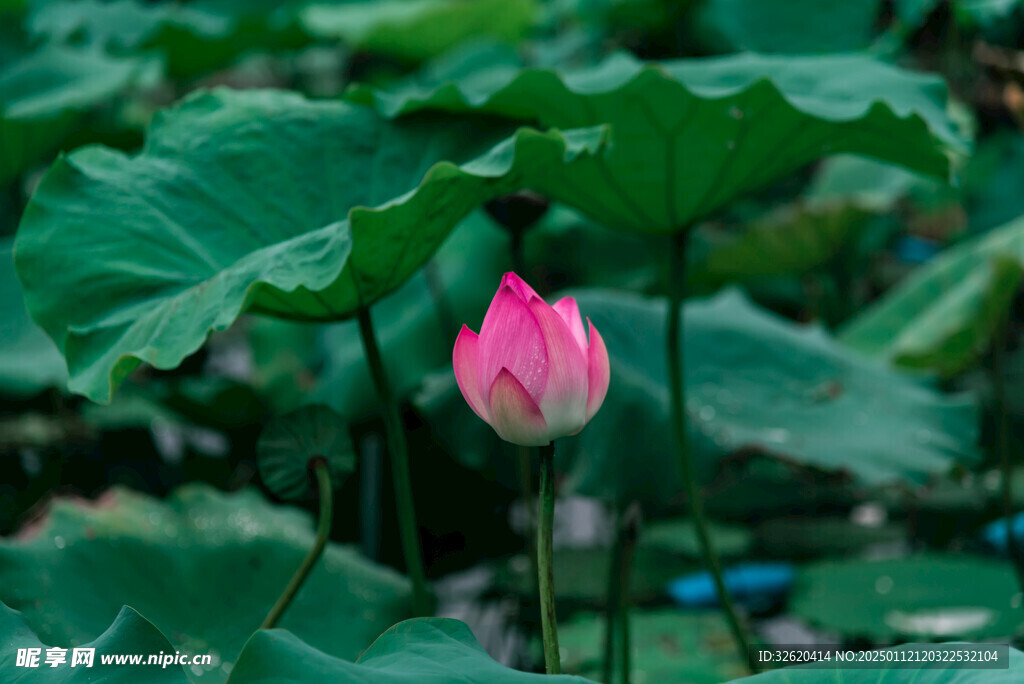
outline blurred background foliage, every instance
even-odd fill
[[[833,155],[716,209],[694,227],[688,279],[695,300],[686,307],[690,433],[718,547],[729,565],[781,563],[792,575],[778,587],[760,577],[743,601],[764,641],[885,645],[907,640],[1022,639],[1024,595],[991,524],[1001,517],[995,390],[1004,392],[1016,509],[1024,508],[1024,360],[1020,290],[1024,242],[1024,2],[958,0],[686,0],[505,0],[263,1],[0,0],[0,533],[0,600],[21,611],[39,637],[83,643],[99,635],[128,602],[156,624],[175,647],[235,654],[309,541],[303,514],[279,505],[255,465],[256,442],[269,419],[313,401],[330,405],[349,421],[356,467],[336,493],[332,547],[317,582],[348,619],[333,622],[300,601],[283,625],[325,652],[351,659],[409,609],[402,564],[383,442],[383,426],[355,321],[312,326],[246,314],[171,371],[136,369],[107,406],[70,394],[64,358],[26,312],[11,256],[15,227],[44,170],[62,153],[92,142],[135,153],[154,114],[194,90],[215,86],[286,89],[332,101],[354,86],[427,89],[492,68],[586,68],[622,50],[648,60],[755,52],[785,54],[864,53],[900,67],[942,74],[951,89],[948,117],[972,145],[948,183],[862,156]],[[636,501],[645,511],[632,574],[636,682],[717,682],[743,674],[721,620],[695,592],[669,592],[670,581],[701,569],[670,445],[662,327],[667,261],[656,236],[614,231],[570,207],[532,194],[492,201],[463,220],[424,267],[373,309],[387,369],[402,399],[428,574],[437,581],[441,613],[465,619],[494,658],[528,670],[539,662],[534,591],[525,554],[527,521],[514,451],[466,408],[450,371],[451,347],[461,324],[478,325],[502,272],[515,268],[544,295],[570,290],[605,337],[612,360],[612,390],[594,423],[559,450],[558,583],[566,667],[597,680],[612,530],[618,513]],[[143,604],[164,564],[176,568],[175,583],[195,589],[182,606]],[[78,613],[70,597],[80,582],[96,600]],[[235,599],[212,615],[183,608],[211,604],[208,595]],[[224,681],[227,671],[189,675]]]

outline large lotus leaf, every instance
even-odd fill
[[[349,90],[350,99],[373,104],[389,117],[426,109],[497,114],[564,128],[610,123],[616,140],[608,154],[580,163],[570,181],[530,183],[540,192],[583,210],[608,226],[663,234],[683,229],[741,195],[787,175],[822,156],[840,152],[860,153],[944,178],[949,173],[949,148],[960,147],[959,137],[946,113],[946,88],[940,78],[908,72],[863,56],[783,57],[748,54],[719,58],[646,63],[619,53],[595,67],[563,75],[549,69],[516,69],[502,65],[432,89],[413,84],[392,92],[380,92],[361,85]]]
[[[452,345],[462,320],[482,319],[501,273],[511,268],[507,235],[480,210],[460,223],[425,267],[394,292],[376,304],[372,316],[388,377],[397,395],[403,398],[418,387],[425,375],[451,362]],[[256,384],[279,411],[288,411],[313,398],[329,405],[351,421],[366,418],[379,409],[357,325],[352,321],[317,327],[262,317],[249,319]]]
[[[848,475],[866,484],[900,481],[921,483],[959,463],[976,460],[977,413],[971,399],[945,397],[922,383],[876,363],[865,361],[835,343],[821,327],[798,326],[753,306],[736,291],[728,291],[716,297],[687,304],[684,320],[686,400],[701,481],[710,480],[721,457],[738,450],[764,452],[819,470]],[[564,440],[561,452],[568,460],[569,480],[577,490],[605,497],[667,500],[681,489],[668,419],[668,391],[664,341],[665,301],[612,292],[580,292],[576,299],[605,339],[611,361],[613,388],[600,412],[577,438]]]
[[[163,501],[116,488],[94,503],[55,499],[42,520],[29,524],[18,536],[0,542],[0,600],[19,611],[44,642],[83,643],[103,631],[124,603],[133,606],[165,633],[177,651],[214,655],[213,667],[187,673],[195,681],[223,682],[247,638],[258,626],[314,542],[310,516],[300,510],[269,504],[253,490],[227,495],[203,485],[189,485]],[[280,624],[332,656],[354,659],[383,629],[408,616],[411,607],[409,582],[397,573],[371,563],[349,548],[330,544]]]
[[[66,367],[59,352],[48,337],[30,318],[24,306],[21,288],[15,275],[12,250],[13,240],[8,238],[0,240],[0,340],[4,341],[0,347],[0,393],[8,396],[32,395],[51,387],[63,388],[67,379]]]
[[[59,0],[36,4],[26,25],[30,33],[54,42],[90,45],[117,54],[135,54],[152,49],[165,57],[169,74],[176,78],[189,78],[230,63],[248,51],[298,48],[312,40],[300,29],[296,15],[298,2],[245,2],[238,0],[203,0],[187,3],[144,3],[137,0]]]
[[[0,71],[0,150],[0,185],[42,161],[60,146],[65,136],[87,111],[108,101],[129,88],[152,83],[159,74],[159,62],[148,58],[116,58],[94,50],[72,48],[58,45],[46,45],[29,54],[4,65]]]
[[[314,102],[287,92],[218,90],[197,94],[155,119],[142,152],[134,158],[102,147],[87,147],[57,161],[43,179],[25,211],[16,240],[16,263],[30,313],[55,341],[68,362],[71,390],[105,403],[125,376],[142,361],[161,369],[172,368],[201,346],[211,331],[225,329],[245,310],[313,322],[343,319],[399,286],[428,259],[454,225],[481,202],[518,186],[527,166],[538,165],[541,173],[557,175],[604,142],[604,130],[539,133],[526,128],[487,150],[508,131],[504,124],[464,121],[391,123],[378,118],[371,110],[335,102]]]
[[[887,667],[855,667],[847,665],[841,667],[829,668],[818,665],[803,665],[772,670],[755,676],[734,680],[733,684],[890,684],[894,682],[905,681],[915,684],[1017,684],[1024,675],[1024,652],[1009,648],[1009,663],[1008,668],[954,667],[941,662],[938,666],[901,668]],[[882,653],[897,652],[901,655],[883,655],[882,658],[901,659],[908,663],[926,658],[925,652],[934,648],[917,644],[906,644],[887,649],[882,649]]]
[[[1024,265],[1024,218],[1018,220],[949,248],[911,274],[879,300],[850,320],[839,332],[839,339],[853,349],[873,357],[908,366],[933,369],[949,376],[966,368],[988,348],[992,334],[1003,318],[1018,289]]]
[[[797,325],[757,308],[735,290],[728,290],[713,298],[688,302],[683,319],[690,446],[695,452],[699,481],[709,482],[721,471],[722,459],[737,452],[775,457],[786,467],[793,464],[868,485],[896,482],[921,483],[958,465],[976,463],[977,409],[970,397],[945,396],[917,378],[864,358],[837,343],[821,327]],[[564,488],[581,494],[619,502],[639,501],[666,505],[679,502],[683,489],[671,436],[664,334],[665,300],[612,291],[582,290],[574,292],[580,309],[600,331],[608,349],[612,375],[609,393],[600,411],[579,435],[556,442],[556,458],[565,472]],[[486,463],[487,453],[502,453],[487,434],[489,430],[464,404],[455,389],[453,403],[445,403],[442,392],[420,396],[420,408],[432,417],[436,432],[459,457],[471,463]]]
[[[567,675],[552,676],[520,672],[506,667],[493,660],[478,643],[469,627],[458,620],[439,618],[423,618],[401,622],[386,631],[354,662],[338,659],[320,651],[285,630],[262,630],[253,635],[246,645],[230,679],[231,684],[253,684],[272,681],[299,684],[318,684],[329,681],[356,684],[446,684],[453,682],[468,684],[519,684],[549,682],[553,684],[584,684],[590,680]]]
[[[435,56],[464,41],[482,37],[509,43],[517,42],[535,22],[538,9],[536,0],[474,0],[470,3],[459,0],[366,0],[359,2],[312,4],[302,10],[300,17],[305,30],[318,37],[339,39],[352,48],[412,61],[419,61]]]
[[[722,51],[746,51],[797,54],[856,51],[867,47],[873,39],[874,27],[882,8],[882,0],[848,0],[844,2],[821,2],[817,0],[778,0],[768,3],[757,0],[707,0],[699,5],[693,16],[694,34],[703,44]]]
[[[56,43],[84,43],[112,51],[135,51],[145,49],[156,34],[167,25],[178,25],[201,36],[213,37],[228,30],[227,22],[196,7],[197,3],[186,5],[176,5],[141,3],[136,0],[116,0],[105,2],[98,0],[59,0],[54,2],[39,3],[30,16],[27,27],[30,33]]]
[[[630,624],[632,648],[630,665],[631,681],[665,684],[718,684],[747,673],[746,664],[738,659],[728,626],[720,612],[714,611],[686,613],[672,609],[630,610]],[[603,614],[580,613],[558,626],[560,648],[565,653],[562,657],[563,668],[567,671],[598,679],[602,676],[603,648],[606,621]],[[620,666],[616,661],[614,671],[619,672]]]
[[[42,642],[18,612],[0,603],[0,672],[6,684],[74,684],[100,681],[111,684],[138,684],[140,673],[145,673],[146,684],[183,684],[188,681],[180,666],[158,667],[130,666],[102,663],[102,656],[108,655],[173,653],[175,649],[163,634],[135,610],[127,606],[123,607],[107,629],[88,642]],[[18,649],[39,649],[37,667],[18,666],[17,659]],[[52,667],[46,663],[47,650],[50,646],[67,649],[63,654],[65,662]],[[82,663],[71,666],[74,661],[73,647],[92,649],[92,666]]]
[[[1024,620],[1020,590],[1010,563],[981,557],[961,556],[924,555],[915,557],[876,561],[868,560],[828,561],[801,568],[788,605],[792,613],[823,629],[849,637],[865,637],[877,643],[900,639],[931,641],[958,638],[973,640],[995,640],[1012,636]]]
[[[512,268],[508,252],[508,237],[484,212],[475,212],[457,227],[423,270],[411,277],[400,289],[375,305],[372,316],[388,375],[397,395],[405,397],[418,388],[426,374],[450,364],[454,341],[463,322],[482,319],[500,280],[501,273]],[[330,326],[324,330],[322,340],[326,361],[315,390],[315,396],[351,419],[363,419],[378,408],[357,324],[353,320]]]

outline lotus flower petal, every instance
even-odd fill
[[[547,383],[539,405],[551,432],[557,434],[571,434],[579,431],[585,425],[588,393],[588,380],[587,357],[580,348],[569,327],[558,313],[539,297],[530,301],[528,306],[540,325],[548,358]]]
[[[552,307],[566,323],[584,354],[586,354],[588,345],[587,339],[582,320],[575,297],[565,297],[555,303]]]
[[[589,330],[588,387],[588,394],[586,412],[586,422],[590,421],[601,406],[607,393],[610,381],[610,368],[608,352],[602,337],[588,317],[587,321]]]
[[[502,368],[491,387],[489,395],[490,423],[501,438],[507,441],[524,446],[541,446],[550,443],[551,439],[546,421],[539,407],[524,387],[507,368]]]
[[[463,325],[454,347],[453,354],[453,365],[457,383],[465,399],[475,413],[485,421],[489,421],[488,406],[481,392],[478,379],[479,357],[479,336],[467,327]]]
[[[496,294],[485,316],[479,335],[480,370],[478,376],[481,396],[488,396],[490,389],[502,368],[508,369],[520,382],[536,403],[540,402],[547,382],[548,360],[540,325],[521,297],[509,285],[502,285]]]
[[[533,299],[541,299],[534,289],[514,272],[507,272],[502,279],[501,286],[509,287],[521,298],[524,303],[528,303]]]

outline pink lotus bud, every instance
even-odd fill
[[[464,325],[454,345],[453,365],[460,390],[473,411],[507,441],[525,446],[543,446],[557,438],[578,433],[596,414],[606,395],[610,378],[608,353],[602,338],[589,320],[589,345],[575,298],[565,297],[549,307],[517,274],[505,274],[484,318],[479,336]]]

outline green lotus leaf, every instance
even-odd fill
[[[911,367],[931,369],[945,375],[952,375],[965,369],[988,349],[993,332],[1004,318],[1024,274],[1024,218],[1018,220],[949,248],[912,273],[879,300],[860,312],[839,331],[839,339],[853,349],[872,357]]]
[[[13,238],[0,239],[0,337],[3,341],[0,351],[0,392],[8,396],[23,396],[36,394],[50,387],[63,388],[67,380],[67,371],[61,355],[51,341],[31,319],[25,309],[21,288],[14,271],[13,252]]]
[[[907,559],[825,561],[802,568],[792,591],[789,607],[793,614],[823,629],[849,637],[865,637],[876,643],[900,639],[926,641],[961,639],[977,641],[1002,639],[1013,635],[1024,619],[1024,612],[1013,568],[1009,562],[980,557],[926,554]]]
[[[780,496],[775,491],[747,493],[727,507],[734,516],[736,506],[754,506],[767,496],[771,506],[792,507],[795,490],[808,499],[813,493],[807,474],[817,472],[833,484],[876,485],[887,483],[922,483],[959,465],[977,463],[978,410],[970,397],[943,395],[920,379],[856,354],[831,338],[821,327],[796,325],[758,308],[733,289],[711,298],[687,303],[684,316],[686,358],[700,360],[685,367],[690,442],[699,481],[710,484],[732,461],[766,459],[789,471],[804,469],[804,484]],[[603,289],[573,291],[580,309],[601,333],[610,356],[611,388],[600,411],[579,435],[556,442],[556,461],[565,473],[564,490],[623,504],[635,500],[655,506],[679,505],[682,484],[671,436],[664,335],[665,301]],[[489,427],[472,414],[457,390],[442,389],[418,396],[419,408],[429,416],[437,434],[458,458],[479,467],[502,449]],[[770,472],[764,476],[778,489],[779,474]],[[708,496],[715,500],[717,485],[709,485]]]
[[[686,612],[669,609],[631,610],[629,615],[632,647],[630,667],[632,681],[656,682],[660,684],[721,684],[747,672],[746,664],[738,659],[725,619],[716,611]],[[580,613],[558,626],[560,649],[564,650],[563,667],[567,671],[598,679],[602,676],[603,655],[602,648],[606,624],[603,614]],[[613,672],[619,673],[621,666],[615,661]]]
[[[392,123],[378,118],[371,110],[335,102],[314,102],[286,92],[217,90],[199,93],[154,119],[143,152],[133,157],[101,147],[86,147],[58,160],[43,179],[23,215],[15,246],[15,261],[31,315],[55,341],[68,362],[71,390],[105,403],[126,375],[143,361],[159,369],[173,368],[199,348],[212,331],[227,328],[244,310],[306,321],[342,320],[398,287],[430,257],[455,224],[481,202],[518,186],[528,166],[537,165],[540,173],[558,175],[604,143],[605,129],[542,133],[522,128],[506,139],[508,125],[478,120]]]
[[[87,643],[80,641],[49,643],[41,641],[18,612],[0,603],[0,669],[7,684],[74,684],[100,681],[112,684],[136,684],[143,673],[147,684],[183,684],[188,681],[180,666],[131,666],[102,663],[102,655],[144,655],[173,654],[175,649],[161,632],[131,607],[124,606],[107,629]],[[36,653],[38,660],[35,666],[19,665],[17,659],[18,649],[39,649]],[[91,649],[92,664],[75,660],[76,649]],[[52,666],[46,663],[47,651],[54,646],[65,651],[54,653],[59,664]]]
[[[315,487],[311,487],[311,460],[320,459],[326,461],[332,485],[336,490],[355,469],[355,453],[346,423],[342,417],[325,405],[308,405],[272,420],[261,434],[257,447],[259,471],[264,484],[280,498],[300,500],[315,493]]]
[[[256,50],[278,50],[299,48],[311,42],[311,38],[300,28],[297,17],[299,3],[244,0],[200,0],[187,3],[146,3],[135,0],[57,0],[33,5],[27,24],[28,33],[51,42],[83,44],[118,54],[131,55],[149,51],[159,53],[165,58],[169,76],[181,79],[191,78],[230,64],[246,53]]]
[[[607,154],[579,163],[569,181],[529,183],[537,190],[586,212],[608,226],[657,233],[677,232],[742,195],[788,175],[818,158],[843,151],[871,156],[939,177],[949,176],[951,151],[965,147],[946,111],[947,93],[941,78],[908,72],[865,56],[782,57],[748,54],[718,58],[645,63],[618,53],[595,67],[562,75],[550,69],[517,69],[507,66],[486,69],[438,87],[424,87],[413,82],[392,92],[375,91],[366,86],[353,86],[347,95],[351,100],[372,104],[389,118],[424,110],[493,114],[564,128],[611,123],[615,142]]]
[[[537,20],[538,6],[535,0],[476,0],[469,2],[458,0],[375,0],[343,3],[314,3],[301,10],[300,17],[304,28],[317,37],[339,39],[352,48],[411,61],[421,61],[435,56],[465,41],[482,37],[509,43],[517,42]]]
[[[869,47],[874,35],[874,28],[883,4],[881,0],[850,0],[846,2],[820,2],[816,0],[777,0],[771,3],[765,3],[758,0],[708,0],[699,5],[693,16],[694,34],[703,44],[720,51],[746,51],[795,54],[838,52],[851,52]]]
[[[0,150],[0,184],[5,183],[43,161],[61,145],[65,137],[79,123],[86,112],[109,101],[130,88],[153,83],[160,73],[159,62],[150,58],[116,58],[95,50],[73,48],[59,45],[46,45],[29,54],[0,65]]]
[[[447,684],[458,681],[467,684],[520,684],[548,682],[552,684],[585,684],[591,680],[565,675],[552,676],[515,671],[494,661],[478,643],[467,625],[457,620],[440,618],[422,618],[402,622],[385,631],[354,663],[322,653],[286,630],[261,630],[252,636],[242,653],[230,679],[231,684],[243,684],[272,681],[300,684],[332,681],[365,684]]]
[[[842,474],[867,485],[895,482],[922,483],[960,463],[976,463],[977,410],[967,397],[946,397],[915,379],[849,352],[819,327],[793,324],[754,306],[737,291],[730,290],[710,299],[687,304],[684,321],[686,358],[696,359],[685,368],[688,413],[701,482],[712,479],[723,456],[739,451],[765,453],[821,471]],[[613,388],[600,412],[576,439],[563,441],[570,481],[579,491],[616,497],[631,491],[663,502],[682,490],[669,431],[667,375],[663,351],[665,302],[621,293],[580,291],[576,301],[605,339],[611,361]],[[637,452],[636,434],[644,435],[642,457]],[[638,458],[646,467],[633,467]]]
[[[223,682],[248,637],[259,625],[312,545],[314,536],[309,514],[295,509],[269,504],[254,490],[225,495],[205,485],[188,485],[162,501],[117,487],[95,502],[54,499],[42,519],[28,524],[18,536],[0,541],[0,600],[23,613],[24,619],[46,643],[84,643],[103,631],[125,603],[132,606],[155,624],[182,653],[213,655],[213,665],[186,673],[195,682]],[[335,658],[355,658],[383,629],[408,616],[412,606],[409,582],[393,571],[371,563],[349,548],[330,543],[280,624]]]

